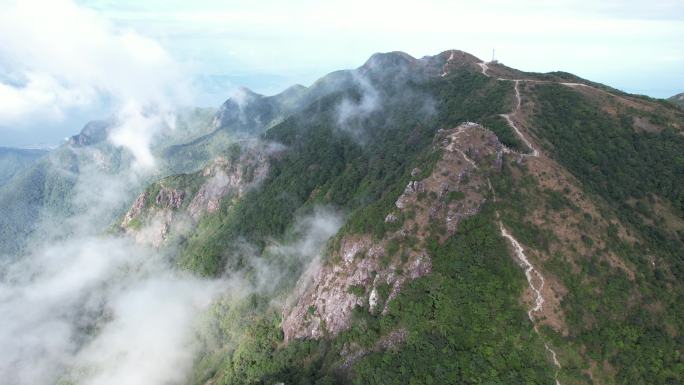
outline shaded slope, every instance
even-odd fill
[[[681,106],[679,107],[684,107],[684,93],[681,93],[668,98],[668,100],[675,104]]]
[[[0,186],[2,186],[22,171],[28,167],[40,158],[48,153],[48,150],[32,149],[21,149],[0,147]]]

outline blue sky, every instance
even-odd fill
[[[269,95],[297,82],[306,85],[332,70],[357,67],[375,52],[401,50],[419,58],[456,47],[488,60],[494,47],[499,60],[512,67],[537,72],[563,70],[628,91],[663,98],[684,90],[684,1],[514,1],[318,1],[276,1],[78,0],[0,0],[0,99],[0,145],[23,146],[58,143],[61,138],[78,131],[87,120],[106,116],[129,102],[214,106],[226,99],[240,84]]]

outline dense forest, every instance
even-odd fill
[[[382,384],[499,383],[553,383],[555,375],[544,342],[556,346],[562,366],[557,377],[563,384],[588,383],[674,384],[682,382],[681,334],[682,326],[682,232],[659,225],[653,206],[662,199],[682,218],[684,167],[684,138],[657,112],[645,117],[665,127],[658,132],[640,132],[634,129],[634,110],[624,110],[611,117],[575,90],[560,85],[542,84],[525,89],[537,104],[531,128],[548,154],[574,175],[611,225],[597,233],[596,218],[581,212],[564,191],[544,190],[515,155],[507,156],[501,175],[490,175],[499,203],[489,203],[479,215],[462,223],[457,233],[444,241],[430,240],[433,274],[410,282],[391,303],[387,314],[373,314],[358,307],[351,329],[337,336],[315,340],[283,341],[280,312],[267,304],[274,293],[247,299],[221,308],[233,329],[241,323],[245,335],[220,354],[208,352],[199,361],[195,383],[213,378],[218,384],[293,383],[301,384],[374,383]],[[457,70],[444,80],[410,85],[414,95],[436,99],[436,113],[426,117],[416,99],[405,99],[356,123],[363,126],[363,133],[336,130],[330,110],[344,98],[361,99],[360,89],[353,89],[324,98],[267,131],[262,138],[284,144],[289,150],[273,162],[271,172],[262,187],[204,219],[186,242],[181,264],[207,276],[244,267],[243,254],[222,252],[237,239],[245,239],[263,249],[273,236],[284,236],[296,218],[320,204],[343,208],[348,216],[336,240],[346,233],[371,234],[378,239],[395,226],[383,220],[418,166],[426,176],[440,155],[431,147],[436,130],[468,121],[481,122],[512,150],[527,151],[500,114],[511,111],[513,99],[511,82],[499,82],[468,70]],[[557,240],[553,232],[527,221],[527,214],[540,204],[546,211],[583,217],[582,243],[589,253],[555,254],[543,263],[543,269],[558,278],[567,291],[560,304],[568,332],[565,336],[546,326],[536,335],[519,299],[526,284],[522,271],[511,258],[507,243],[498,233],[495,211],[523,244],[547,254]],[[616,254],[637,272],[635,278],[606,262],[605,254]],[[618,235],[618,223],[626,224],[637,241],[627,242]],[[354,287],[354,294],[367,297],[364,287]],[[290,282],[279,288],[281,295],[295,284]],[[389,287],[379,289],[381,299],[387,297]],[[656,254],[659,262],[653,266],[649,257]],[[435,237],[445,231],[433,227]]]

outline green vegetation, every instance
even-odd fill
[[[407,330],[406,341],[390,351],[373,353],[358,361],[353,368],[353,384],[434,384],[457,383],[463,384],[506,383],[544,384],[553,382],[552,364],[546,356],[543,345],[533,332],[532,327],[518,301],[524,282],[521,271],[509,256],[505,241],[500,237],[490,208],[479,215],[462,223],[457,234],[430,252],[433,257],[433,275],[412,281],[390,305],[390,312],[373,323],[367,322],[364,332],[368,335],[384,336],[402,328]]]
[[[502,117],[498,115],[486,118],[482,121],[482,125],[494,132],[502,143],[506,146],[514,150],[521,152],[528,152],[530,151],[510,126],[508,122]]]
[[[409,209],[399,214],[393,206],[409,181],[428,177],[442,154],[433,148],[436,130],[469,121],[480,122],[497,134],[502,143],[517,151],[528,151],[500,114],[511,111],[513,93],[512,82],[501,82],[466,69],[456,69],[447,77],[419,82],[398,82],[389,77],[369,77],[382,105],[376,110],[353,118],[341,127],[337,114],[341,101],[359,102],[364,98],[362,86],[346,84],[335,92],[310,98],[311,105],[281,119],[261,135],[262,140],[284,146],[269,160],[269,174],[263,183],[239,199],[227,195],[216,212],[202,218],[192,233],[180,239],[179,265],[205,277],[240,271],[248,279],[257,279],[246,258],[261,258],[287,277],[268,291],[216,303],[207,317],[206,347],[196,363],[192,382],[198,384],[368,384],[553,384],[554,369],[541,338],[553,345],[563,365],[560,376],[563,385],[592,382],[587,373],[590,367],[603,383],[674,384],[684,383],[682,358],[684,253],[682,229],[668,229],[655,211],[656,200],[680,219],[684,214],[684,137],[672,127],[676,115],[667,103],[638,98],[656,106],[649,112],[618,108],[616,117],[568,87],[542,83],[525,89],[536,105],[533,127],[541,145],[577,178],[599,205],[600,216],[583,212],[569,197],[570,190],[557,191],[541,187],[528,173],[526,163],[505,162],[501,175],[489,175],[499,200],[485,205],[481,213],[460,223],[458,233],[440,244],[446,235],[444,225],[432,220],[427,227],[432,274],[406,283],[386,312],[357,307],[349,330],[314,341],[285,341],[280,326],[280,310],[272,304],[286,297],[304,268],[300,259],[267,253],[270,242],[291,238],[295,219],[310,212],[315,205],[331,205],[347,213],[347,222],[327,247],[330,252],[347,233],[368,234],[378,240],[416,214]],[[566,288],[561,304],[567,336],[542,326],[537,336],[519,301],[526,282],[498,231],[494,210],[501,212],[501,219],[521,243],[549,256],[542,268]],[[147,206],[152,206],[161,186],[184,190],[191,197],[204,180],[197,166],[219,153],[235,161],[241,153],[230,131],[220,130],[187,136],[193,140],[160,150],[164,159],[182,159],[167,168],[187,173],[165,178],[149,187]],[[528,214],[539,207],[543,215],[580,218],[581,237],[567,254],[552,251],[560,241],[542,220],[532,222]],[[34,193],[37,201],[64,202],[74,180],[54,177],[42,169],[31,174],[40,187]],[[412,234],[388,240],[380,265],[387,266],[394,259],[407,262],[409,251],[422,241]],[[566,72],[534,76],[549,80],[584,81]],[[606,254],[615,255],[635,272],[634,277],[607,261]],[[376,287],[381,309],[392,291],[385,282]],[[663,130],[634,131],[635,116]],[[347,291],[365,300],[371,290],[356,284]],[[450,191],[445,198],[450,204],[466,198],[463,192]],[[596,223],[605,218],[611,225],[606,233],[596,231]],[[419,193],[421,205],[436,200],[435,193]],[[624,230],[637,241],[626,242],[617,234]],[[305,317],[314,317],[318,309],[309,305]],[[389,211],[396,213],[397,221],[384,222]],[[410,176],[416,166],[421,175]],[[129,226],[141,227],[138,219]]]
[[[631,117],[620,111],[616,117],[609,115],[575,91],[559,85],[538,85],[535,90],[540,110],[533,125],[537,136],[547,143],[547,152],[555,157],[580,180],[597,202],[606,202],[604,215],[612,222],[618,220],[628,227],[639,241],[632,243],[619,239],[617,225],[611,225],[607,233],[584,233],[581,240],[590,251],[590,255],[556,255],[544,266],[558,278],[569,291],[561,303],[570,335],[564,338],[545,328],[545,332],[561,349],[561,359],[568,359],[578,351],[584,362],[564,367],[563,376],[580,382],[587,381],[583,373],[590,361],[609,364],[617,373],[605,375],[609,382],[636,384],[675,384],[684,381],[681,353],[684,346],[682,335],[684,328],[684,293],[681,283],[684,279],[684,249],[681,236],[661,225],[655,226],[646,222],[644,218],[656,218],[649,197],[656,195],[666,199],[674,210],[673,214],[681,218],[684,206],[684,137],[670,128],[657,132],[635,132]],[[505,223],[522,243],[543,251],[555,240],[542,229],[523,221],[525,213],[533,207],[547,207],[553,211],[578,210],[562,193],[542,190],[529,179],[523,176],[519,184],[511,180],[511,166],[506,165],[500,182],[494,181]],[[616,254],[632,268],[636,275],[633,280],[621,269],[611,266],[603,256],[610,252]],[[592,230],[592,216],[585,213],[582,226]],[[597,248],[597,239],[607,244],[605,249]],[[636,209],[627,202],[637,199]],[[525,166],[516,166],[525,175]]]
[[[0,186],[2,186],[14,176],[18,174],[22,171],[27,168],[41,157],[46,155],[49,151],[45,150],[17,149],[0,147]]]
[[[447,203],[451,203],[452,202],[461,200],[465,198],[465,194],[463,192],[459,191],[448,191],[446,199]]]
[[[481,121],[485,119],[493,119],[500,114],[508,112],[513,96],[513,87],[511,82],[500,82],[480,74],[471,72],[465,69],[460,69],[453,72],[444,80],[436,80],[431,86],[436,90],[436,94],[441,102],[439,110],[440,118],[440,125],[446,128],[451,128],[465,121]]]
[[[336,119],[336,107],[344,98],[360,99],[360,90],[352,89],[322,98],[300,113],[294,115],[267,131],[262,138],[282,144],[288,148],[283,155],[272,161],[269,175],[260,189],[251,191],[237,203],[225,202],[215,214],[205,217],[187,241],[181,254],[181,265],[202,275],[216,275],[227,269],[239,269],[244,265],[241,256],[229,251],[237,239],[245,240],[263,249],[270,238],[282,236],[297,214],[305,211],[315,204],[327,204],[346,209],[351,215],[341,232],[368,233],[380,238],[387,230],[399,227],[400,223],[385,223],[384,218],[411,178],[410,171],[418,165],[427,177],[441,154],[430,149],[437,127],[452,127],[463,121],[484,119],[504,112],[512,91],[510,85],[462,70],[443,81],[406,85],[405,96],[398,98],[387,97],[382,111],[365,118],[362,128],[340,129]],[[438,114],[425,114],[425,100],[438,100]],[[380,91],[387,92],[392,85],[376,84]]]
[[[352,328],[336,337],[317,341],[292,341],[284,346],[277,315],[267,315],[249,323],[244,333],[244,339],[228,352],[223,352],[221,362],[207,375],[197,378],[199,384],[213,377],[217,384],[268,384],[282,382],[289,384],[441,384],[448,383],[471,384],[493,383],[510,384],[553,384],[553,365],[518,300],[526,282],[521,271],[509,256],[506,242],[499,236],[491,207],[478,215],[463,222],[457,234],[433,249],[433,274],[410,282],[390,305],[387,315],[370,315],[366,309],[357,307]],[[351,364],[349,373],[338,370],[339,365],[344,365],[345,357],[360,349],[370,350],[356,360],[346,361]],[[375,346],[390,339],[388,350],[373,352]],[[389,286],[379,288],[381,298],[387,298]],[[204,360],[211,361],[208,355]]]
[[[670,128],[665,128],[660,132],[635,132],[631,116],[622,114],[617,117],[612,117],[577,93],[561,85],[542,85],[537,90],[541,111],[534,126],[539,136],[547,140],[552,146],[549,150],[590,188],[611,201],[621,202],[630,197],[640,198],[650,193],[660,195],[670,200],[679,211],[684,210],[684,166],[684,136]]]
[[[0,255],[16,255],[22,252],[38,221],[42,217],[66,217],[72,214],[75,208],[71,199],[71,195],[76,183],[76,178],[73,172],[76,167],[77,161],[71,152],[57,150],[57,152],[39,160],[22,172],[16,175],[6,184],[0,188],[0,251]],[[54,167],[52,163],[58,163],[63,167]]]
[[[349,287],[348,292],[351,294],[353,294],[358,297],[363,297],[365,294],[365,290],[364,286],[360,285],[353,285]]]
[[[560,162],[578,177],[590,191],[609,201],[621,220],[637,229],[645,242],[640,252],[624,254],[626,258],[643,272],[651,270],[644,258],[637,256],[655,252],[669,264],[672,283],[684,281],[684,262],[681,258],[684,252],[684,236],[674,237],[661,226],[648,226],[637,211],[628,204],[630,197],[639,200],[656,195],[668,200],[677,216],[684,218],[684,136],[670,128],[665,128],[659,132],[635,132],[630,115],[611,117],[576,93],[561,86],[540,86],[539,97],[542,108],[537,120],[538,134],[553,146],[552,152]],[[641,203],[638,208],[653,217],[652,209]]]
[[[105,127],[101,127],[102,131],[97,133],[97,139],[82,145],[65,144],[34,161],[24,164],[22,172],[17,172],[20,163],[11,162],[12,178],[2,181],[3,175],[7,175],[4,162],[0,161],[0,234],[0,254],[18,255],[25,251],[25,245],[47,241],[45,233],[34,233],[41,221],[57,218],[62,220],[90,210],[93,202],[80,199],[84,194],[77,187],[78,182],[83,187],[95,189],[124,188],[120,186],[95,185],[87,183],[93,174],[114,179],[129,171],[133,158],[127,151],[106,141]],[[132,201],[145,185],[165,175],[194,172],[215,156],[226,151],[227,145],[218,141],[204,152],[200,152],[195,148],[183,153],[172,152],[168,149],[203,134],[211,127],[212,109],[191,109],[187,111],[179,111],[176,129],[166,131],[155,140],[155,145],[151,150],[159,162],[160,174],[143,177],[136,186],[125,186]],[[129,207],[122,206],[112,208],[93,218],[104,233]],[[40,156],[43,152],[32,152],[32,156]],[[0,160],[5,150],[0,149]],[[58,229],[68,233],[70,229]]]

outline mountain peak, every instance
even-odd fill
[[[240,104],[244,102],[248,102],[254,99],[260,98],[264,96],[264,95],[255,92],[248,88],[244,86],[239,86],[233,93],[230,98],[236,102],[236,103]]]
[[[68,139],[68,144],[79,146],[85,146],[97,143],[106,139],[108,132],[113,123],[109,120],[94,120],[85,124],[85,125],[79,134],[72,136]]]
[[[287,88],[275,96],[287,96],[299,94],[307,90],[308,88],[300,84],[295,84]]]
[[[475,63],[484,61],[477,57],[467,52],[460,50],[455,49],[452,49],[441,52],[433,57],[438,57],[447,60],[460,60],[470,62],[475,62]]]
[[[391,51],[393,52],[381,53],[376,53],[371,56],[364,64],[361,68],[375,68],[380,67],[393,66],[405,64],[412,64],[417,62],[418,60],[410,55],[404,52],[400,51]]]

